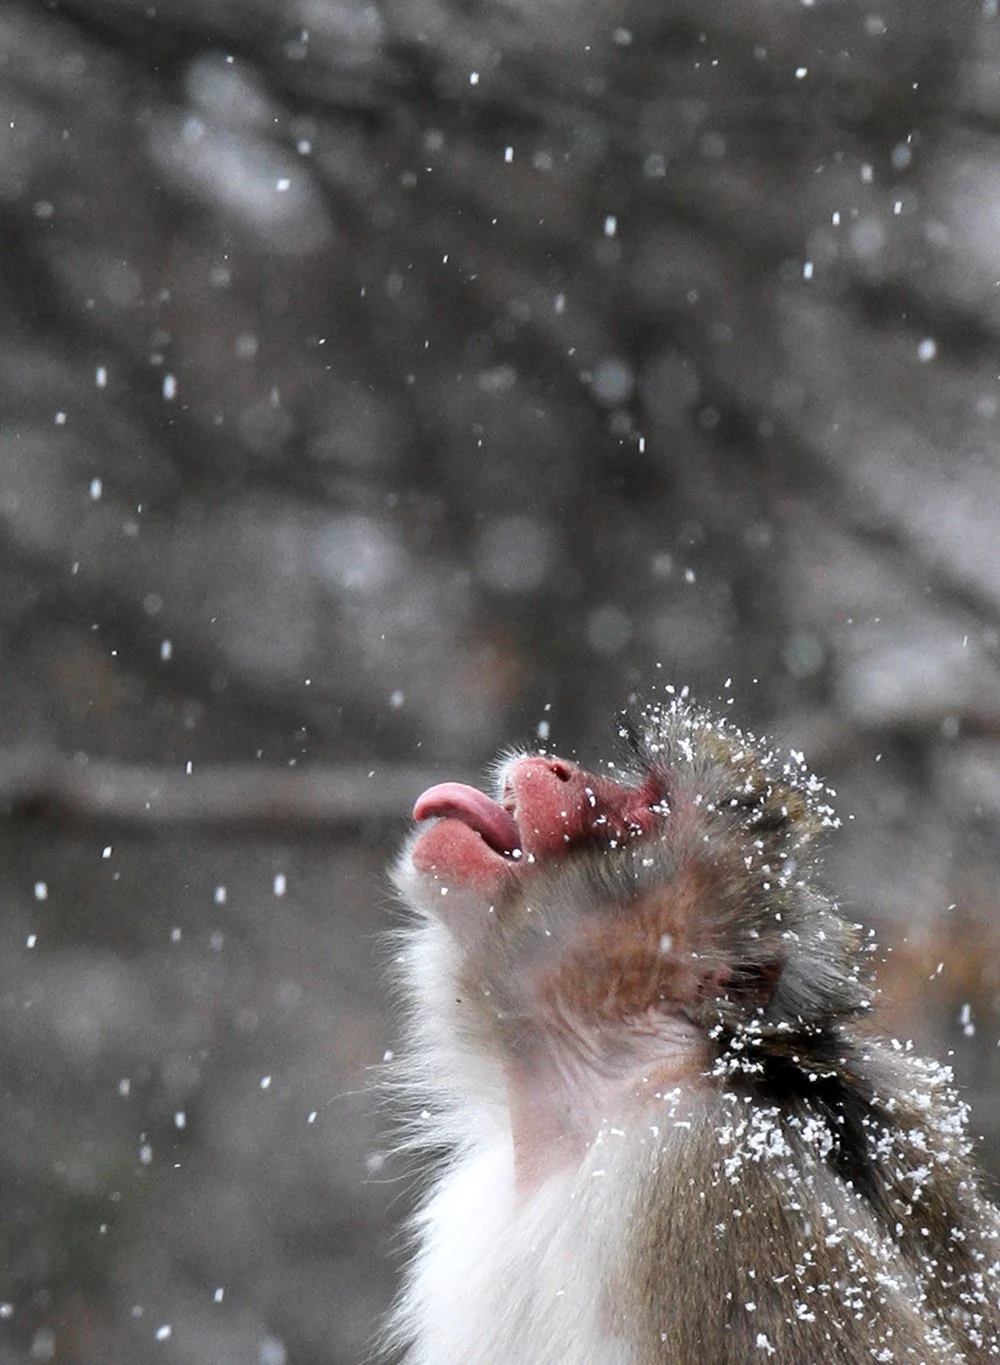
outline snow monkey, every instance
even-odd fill
[[[438,1173],[415,1222],[415,1251],[387,1335],[405,1365],[850,1365],[883,1361],[949,1365],[1000,1360],[1000,1216],[982,1193],[971,1162],[963,1112],[945,1071],[878,1037],[870,1025],[865,942],[818,885],[816,843],[835,819],[798,755],[784,760],[760,741],[676,698],[667,698],[621,726],[629,757],[595,774],[550,755],[518,755],[498,764],[493,797],[457,782],[431,787],[415,804],[417,826],[396,869],[396,883],[413,916],[398,957],[410,1006],[411,1043],[402,1084],[413,1143],[426,1149]]]

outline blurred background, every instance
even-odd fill
[[[828,875],[847,912],[879,935],[886,1025],[954,1063],[988,1167],[1000,1173],[1000,37],[994,0],[234,0],[3,0],[0,4],[0,937],[0,1364],[354,1365],[391,1293],[413,1179],[393,1161],[370,1079],[396,1038],[380,934],[394,919],[386,870],[414,797],[432,779],[476,776],[500,745],[537,741],[590,764],[613,753],[616,709],[666,679],[803,752],[839,793]]]

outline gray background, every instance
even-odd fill
[[[395,1041],[379,934],[394,918],[385,870],[413,798],[430,779],[477,774],[499,745],[531,742],[546,721],[556,750],[592,762],[613,752],[613,710],[664,677],[804,752],[836,789],[844,827],[830,848],[830,883],[882,940],[887,1025],[954,1059],[992,1170],[1000,1170],[997,866],[1000,855],[1000,27],[994,0],[603,0],[4,0],[0,7],[0,890],[0,1361],[343,1365],[361,1360],[392,1283],[413,1174],[385,1155],[390,1137],[371,1090],[372,1071]]]

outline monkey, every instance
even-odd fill
[[[389,1352],[409,1365],[855,1365],[883,1362],[968,1365],[1000,1359],[1000,1220],[974,1168],[965,1111],[945,1069],[877,1035],[868,941],[823,888],[820,861],[825,832],[838,826],[825,789],[795,752],[788,756],[669,690],[620,726],[625,757],[596,773],[543,753],[516,753],[497,764],[493,796],[456,782],[433,786],[416,801],[414,830],[395,869],[395,884],[411,915],[397,954],[410,1034],[403,1097],[409,1143],[427,1153],[437,1172],[414,1220],[412,1258],[384,1336]]]

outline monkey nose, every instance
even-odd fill
[[[535,858],[556,856],[592,833],[594,812],[593,779],[576,765],[561,759],[539,756],[530,756],[514,760],[504,773],[504,804],[513,807],[524,853]]]
[[[566,760],[538,755],[514,760],[504,771],[504,805],[513,806],[524,854],[536,859],[558,856],[580,843],[601,843],[612,846],[650,830],[654,823],[646,791],[587,771]]]

